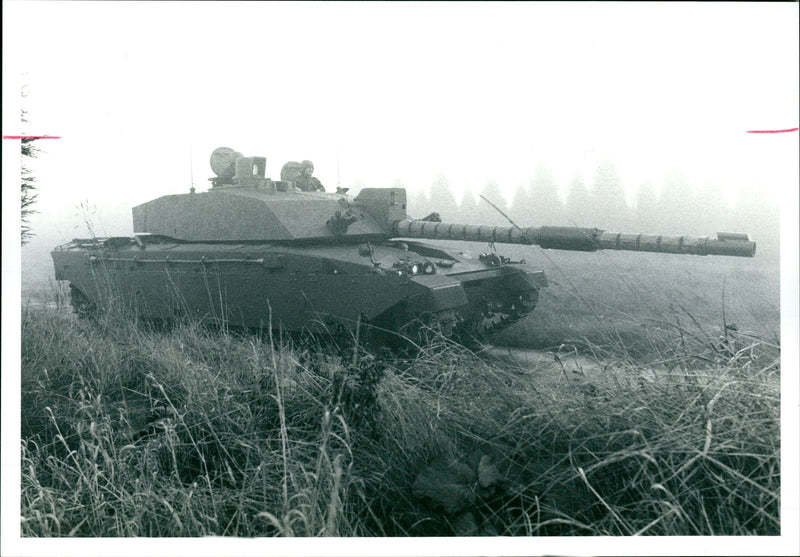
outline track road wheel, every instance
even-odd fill
[[[82,291],[70,283],[70,302],[74,311],[78,316],[80,318],[89,318],[96,315],[96,305],[92,302],[89,299]]]

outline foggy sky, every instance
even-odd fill
[[[797,136],[755,136],[745,130],[794,128],[798,119],[797,5],[614,4],[503,4],[175,3],[22,3],[4,6],[16,25],[7,27],[10,67],[4,72],[27,86],[30,124],[24,132],[60,135],[37,164],[43,210],[89,200],[99,205],[142,202],[159,194],[187,191],[192,178],[201,187],[209,176],[208,155],[221,144],[268,159],[268,174],[276,177],[284,161],[311,158],[324,184],[386,186],[399,179],[410,189],[428,188],[437,173],[445,174],[458,192],[479,190],[488,178],[496,180],[509,200],[518,184],[531,178],[538,163],[546,162],[561,184],[581,174],[588,184],[600,159],[613,159],[629,192],[646,180],[659,187],[666,174],[677,169],[696,183],[714,182],[734,196],[747,182],[760,181],[766,196],[797,182]]]

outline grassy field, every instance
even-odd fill
[[[780,533],[780,360],[777,268],[759,261],[615,254],[535,253],[552,282],[533,315],[495,339],[498,344],[538,349],[552,359],[551,366],[516,365],[480,357],[455,344],[434,344],[409,360],[383,360],[354,346],[318,346],[185,324],[168,331],[152,331],[116,314],[93,321],[77,320],[67,309],[60,289],[22,302],[22,532],[24,536],[200,536],[683,535],[772,535]],[[574,352],[597,363],[591,370],[560,368],[558,363]]]
[[[739,330],[778,343],[780,336],[780,271],[777,259],[674,256],[646,253],[609,252],[585,253],[551,251],[531,253],[524,248],[511,247],[503,249],[544,269],[552,286],[543,291],[535,315],[503,335],[502,344],[546,347],[586,338],[604,344],[615,339],[625,354],[638,349],[638,342],[650,338],[654,332],[685,327],[693,334],[733,325]],[[642,329],[650,329],[649,333],[641,334]]]

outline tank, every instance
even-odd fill
[[[163,196],[132,208],[134,236],[76,239],[52,250],[56,280],[69,281],[72,304],[80,315],[101,307],[122,307],[149,321],[168,322],[189,317],[234,327],[367,335],[381,342],[424,341],[431,335],[442,335],[462,341],[482,339],[526,317],[535,308],[540,290],[548,286],[544,271],[533,265],[491,251],[475,256],[423,240],[440,240],[535,245],[541,248],[578,251],[623,250],[679,254],[754,257],[756,246],[745,234],[719,233],[716,238],[613,233],[594,228],[490,226],[443,223],[435,213],[421,220],[408,218],[404,188],[363,188],[354,198],[342,187],[335,192],[303,191],[292,181],[265,178],[266,158],[244,156],[232,149],[219,148],[210,156],[214,176],[208,191]]]

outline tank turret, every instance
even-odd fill
[[[406,213],[406,196],[403,188],[364,188],[354,200],[344,194],[325,194],[292,190],[282,182],[267,181],[245,188],[238,186],[217,187],[206,193],[166,196],[135,207],[133,211],[135,232],[162,235],[185,241],[267,241],[344,239],[358,241],[387,239],[394,237],[532,245],[544,248],[575,251],[620,250],[682,254],[754,257],[756,246],[746,234],[718,233],[717,238],[619,233],[594,228],[549,226],[535,227],[492,226],[411,220]]]
[[[74,307],[80,312],[121,304],[144,319],[166,322],[187,318],[244,327],[278,327],[290,331],[354,332],[364,330],[386,342],[402,338],[416,342],[434,333],[465,339],[481,338],[506,327],[529,314],[537,303],[539,291],[548,285],[542,269],[491,252],[471,259],[462,250],[416,241],[420,239],[537,245],[546,249],[589,251],[605,249],[700,255],[755,256],[755,244],[745,234],[721,233],[714,238],[613,233],[593,228],[492,226],[441,223],[435,213],[423,220],[411,220],[407,214],[406,193],[402,188],[364,188],[353,198],[343,188],[331,193],[299,189],[291,179],[273,180],[266,176],[266,157],[248,157],[223,146],[211,154],[212,186],[207,192],[166,195],[133,208],[134,237],[77,239],[52,251],[57,279],[69,281]],[[282,178],[292,178],[293,165],[286,163]]]

